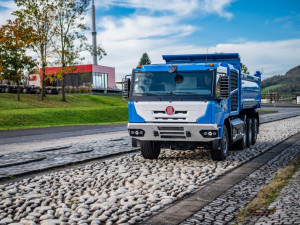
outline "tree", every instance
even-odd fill
[[[55,37],[53,40],[53,44],[55,51],[59,58],[59,62],[62,67],[56,75],[57,79],[62,80],[62,101],[66,101],[65,92],[65,74],[71,72],[76,69],[77,60],[85,59],[80,57],[80,53],[85,50],[88,50],[92,52],[92,47],[87,44],[87,39],[85,35],[84,36],[84,31],[88,30],[87,26],[80,21],[84,21],[84,15],[87,13],[90,0],[58,0],[57,3],[56,17],[55,19],[53,33]],[[98,45],[97,50],[100,59],[106,54],[104,50]]]
[[[26,50],[32,46],[32,45],[38,38],[33,31],[32,27],[29,27],[19,19],[17,19],[14,21],[8,20],[8,23],[0,28],[0,51],[1,55],[0,62],[0,78],[12,81],[17,84],[18,101],[20,101],[20,82],[26,70],[29,70],[35,66],[35,61],[31,57],[26,55]]]
[[[242,64],[241,69],[242,73],[249,74],[250,74],[246,65],[244,64]]]
[[[24,23],[31,26],[34,31],[39,37],[38,41],[33,44],[33,49],[38,55],[39,62],[42,69],[42,84],[41,101],[45,96],[45,69],[48,65],[47,60],[48,56],[52,53],[49,50],[51,42],[51,31],[53,27],[53,23],[55,16],[56,7],[55,5],[56,1],[52,0],[15,0],[15,2],[20,9],[12,13],[24,21]]]
[[[142,56],[139,62],[139,65],[144,65],[151,64],[151,61],[147,53],[145,52]]]

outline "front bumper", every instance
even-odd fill
[[[136,129],[145,131],[143,136],[132,136],[138,140],[151,141],[159,141],[176,142],[180,141],[189,142],[208,142],[219,139],[219,135],[214,138],[204,138],[200,132],[204,130],[210,130],[217,131],[217,134],[219,134],[219,127],[215,124],[196,124],[178,123],[174,124],[166,123],[128,123],[128,130]]]

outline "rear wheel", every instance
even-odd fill
[[[222,139],[221,138],[220,142],[219,146],[215,146],[213,145],[211,149],[211,156],[212,160],[217,161],[221,161],[225,160],[228,154],[229,148],[229,138],[227,128],[225,125],[223,126]]]
[[[151,141],[141,141],[140,144],[141,152],[142,156],[146,159],[157,159],[159,157],[160,151],[160,145],[155,142]]]
[[[247,118],[247,141],[246,146],[249,147],[252,145],[252,141],[253,135],[252,130],[253,132],[253,127],[252,118]]]
[[[258,131],[258,120],[255,118],[253,118],[252,131],[252,145],[254,145],[256,143]]]

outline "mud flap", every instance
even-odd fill
[[[217,140],[213,140],[212,143],[212,148],[214,151],[218,151],[221,150],[221,145],[220,140],[222,139],[215,139]]]

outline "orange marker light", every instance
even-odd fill
[[[141,67],[141,65],[137,65],[137,68],[140,69]]]
[[[210,67],[214,67],[214,64],[210,64]]]

